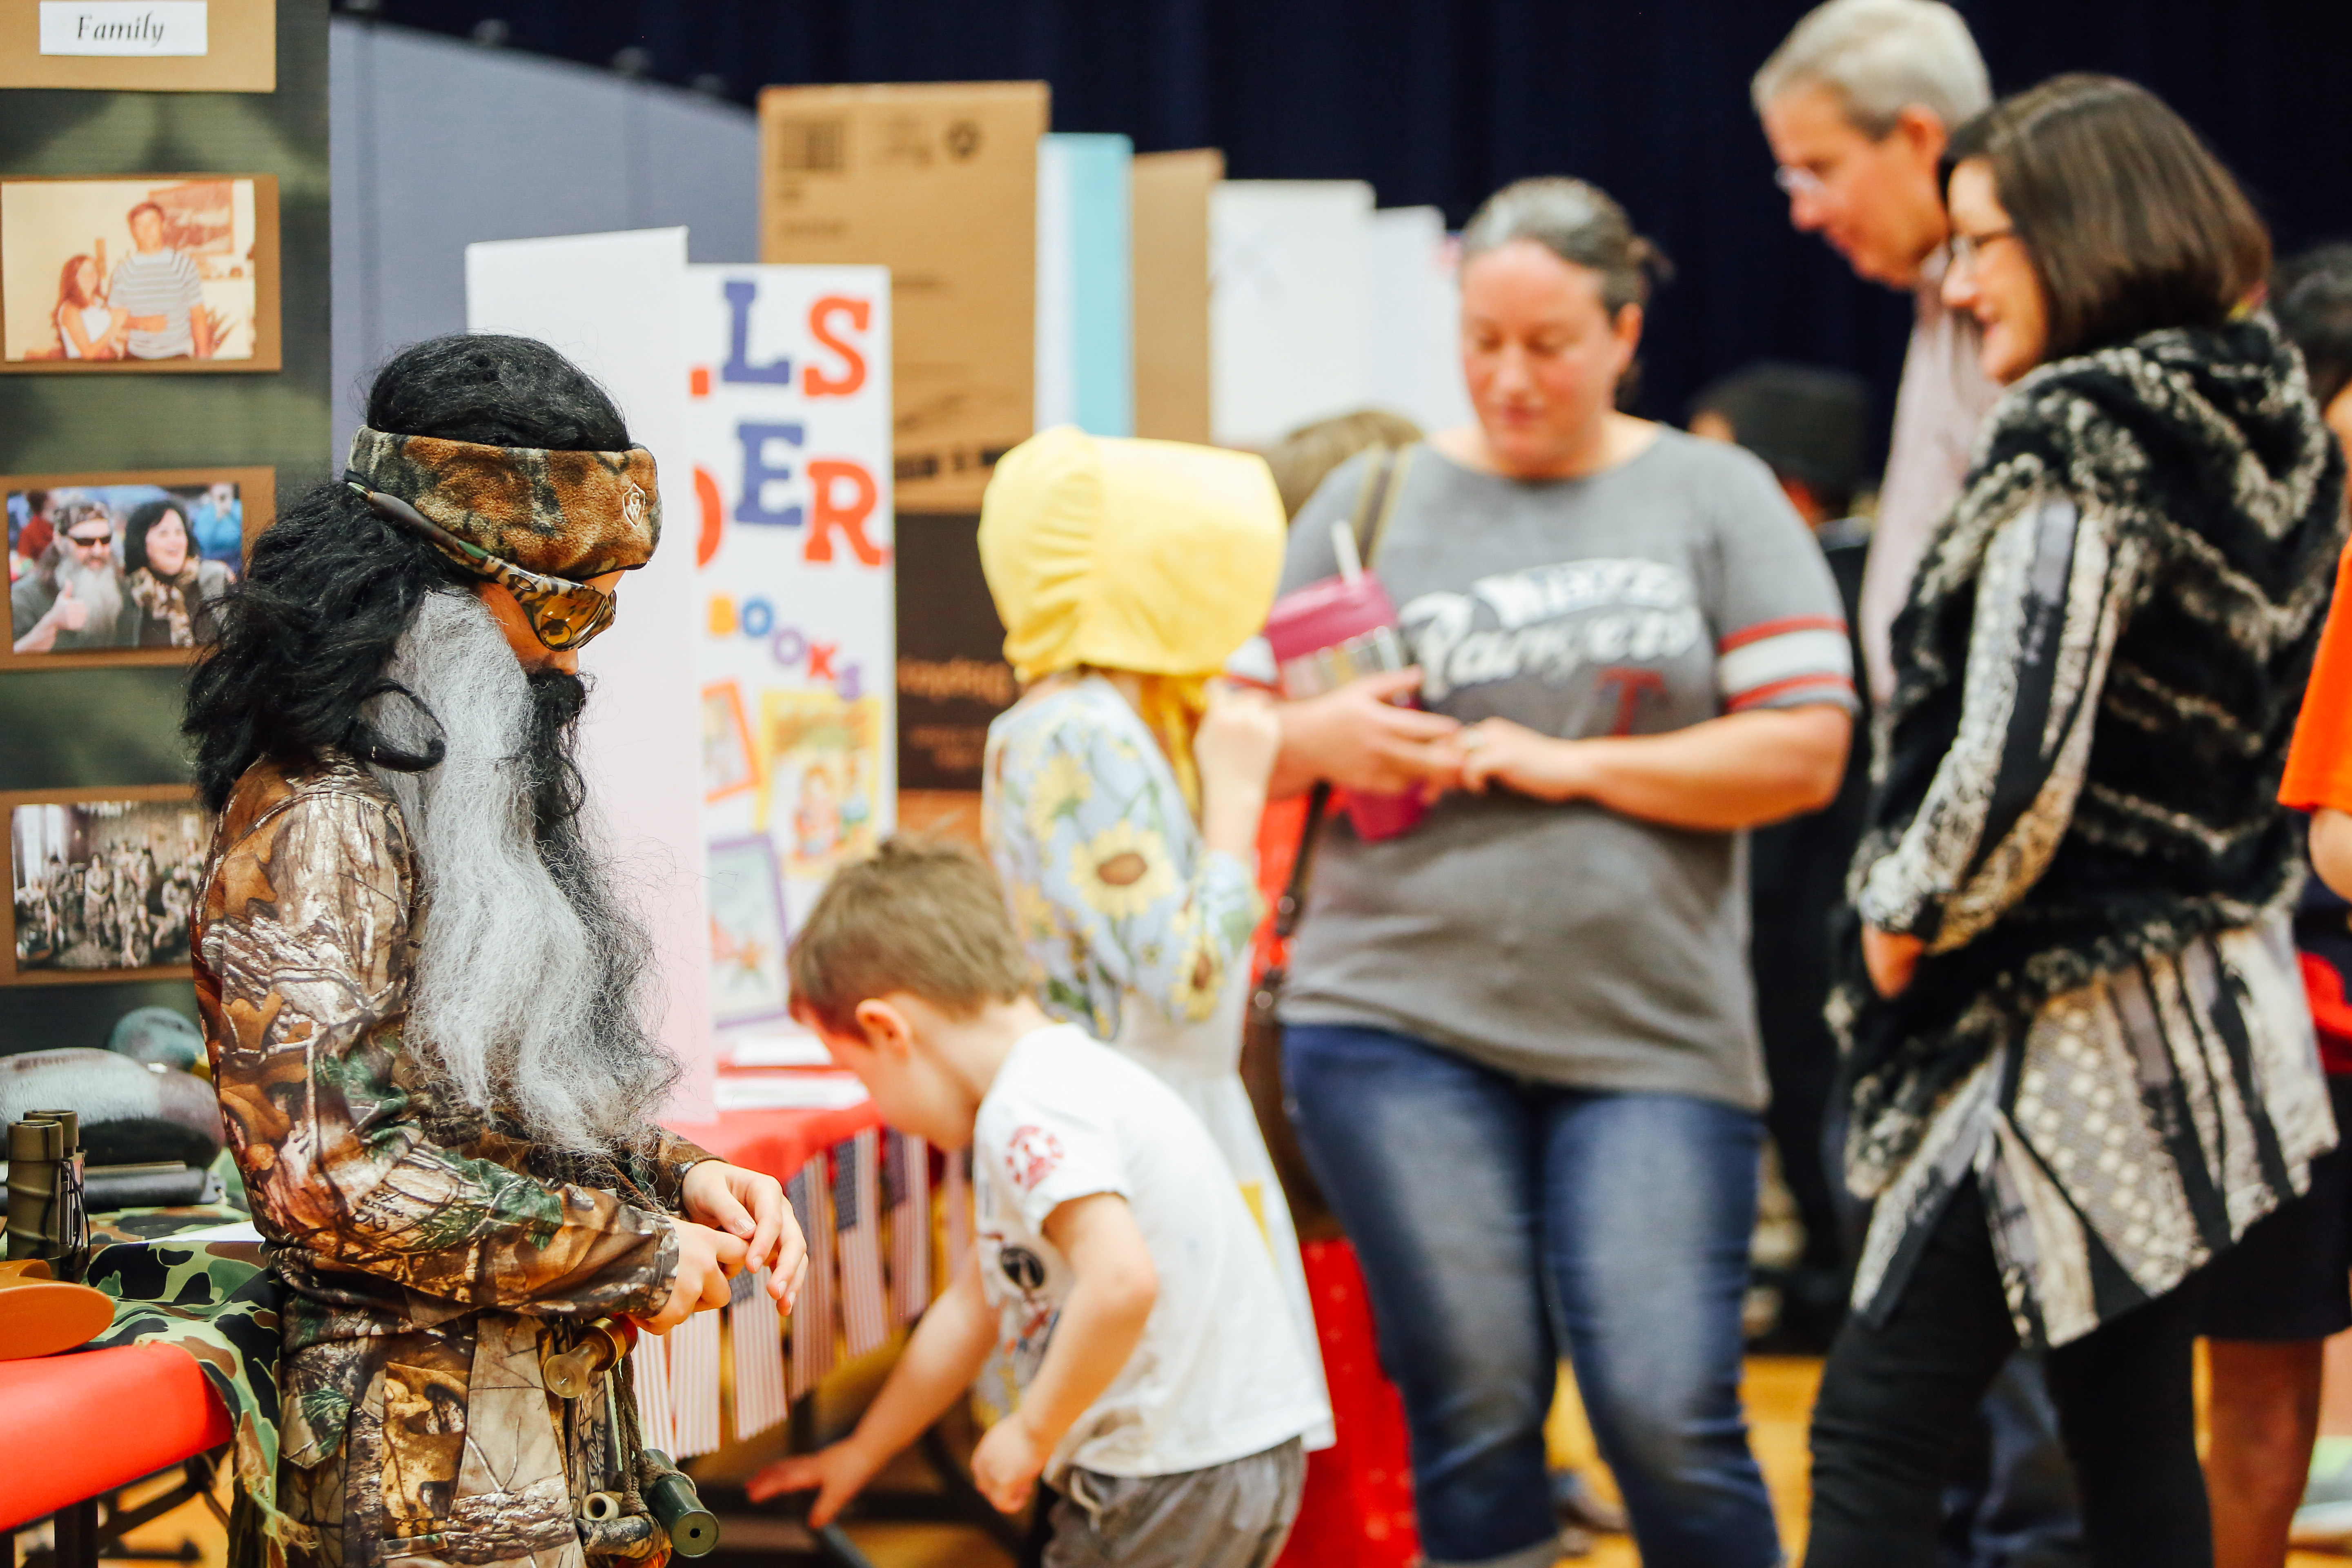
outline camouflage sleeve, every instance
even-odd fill
[[[300,1248],[320,1267],[363,1271],[465,1307],[583,1314],[652,1313],[667,1297],[678,1256],[670,1221],[587,1186],[546,1184],[491,1161],[467,1157],[436,1143],[424,1132],[415,1095],[395,1074],[408,978],[412,864],[396,809],[354,791],[303,793],[227,845],[205,889],[199,991],[215,1046],[215,1085],[257,1225],[280,1247]]]
[[[656,1141],[649,1150],[630,1158],[631,1178],[675,1214],[683,1208],[683,1180],[692,1165],[719,1157],[690,1141],[664,1130],[656,1130]]]

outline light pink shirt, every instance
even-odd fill
[[[1939,295],[1948,256],[1941,249],[1929,258],[1916,290],[1916,313],[1896,401],[1889,454],[1859,598],[1860,630],[1871,694],[1882,704],[1892,694],[1890,626],[1903,606],[1927,543],[1958,496],[1979,427],[2002,389],[1979,368],[1980,332],[1972,316],[1947,310]]]

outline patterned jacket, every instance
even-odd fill
[[[1873,815],[1848,885],[1861,920],[1924,944],[1915,978],[1896,998],[1877,997],[1850,945],[1831,1015],[1843,1032],[1853,1098],[1845,1176],[1879,1207],[1857,1278],[1857,1306],[1890,1309],[1951,1191],[1973,1174],[1983,1189],[2015,1326],[2026,1343],[2063,1344],[2173,1287],[2307,1183],[2307,1162],[2336,1141],[2285,929],[2303,861],[2295,830],[2275,796],[2344,533],[2344,467],[2294,351],[2261,314],[2218,330],[2167,330],[2038,368],[2007,391],[1981,437],[1967,489],[1932,542],[1894,632],[1897,689],[1880,718]]]
[[[498,1129],[444,1094],[401,1037],[424,910],[415,856],[396,805],[363,768],[340,756],[300,773],[258,763],[240,780],[223,814],[197,908],[195,985],[226,1131],[273,1268],[284,1281],[280,1506],[293,1521],[289,1556],[367,1568],[395,1557],[478,1564],[531,1559],[551,1568],[595,1554],[656,1556],[659,1539],[641,1515],[599,1528],[575,1517],[590,1491],[631,1493],[614,1426],[628,1401],[600,1387],[569,1405],[545,1392],[540,1354],[570,1321],[656,1310],[678,1265],[676,1232],[659,1211],[677,1209],[685,1170],[708,1155],[691,1143],[656,1133],[645,1153],[613,1162],[555,1156]]]

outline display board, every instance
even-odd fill
[[[1373,205],[1372,186],[1356,181],[1225,181],[1212,193],[1212,364],[1213,438],[1221,445],[1263,447],[1303,423],[1362,408],[1370,393],[1370,275],[1369,237]]]
[[[1223,176],[1223,155],[1216,150],[1187,150],[1136,155],[1130,166],[1135,433],[1139,436],[1205,444],[1211,440],[1210,295],[1210,203],[1212,191]]]
[[[214,486],[229,484],[228,506],[249,509],[267,488],[289,503],[330,473],[331,378],[329,310],[328,7],[322,0],[211,0],[207,58],[46,57],[89,71],[87,84],[0,90],[0,178],[151,183],[134,202],[156,199],[167,220],[166,248],[189,253],[206,307],[228,328],[216,340],[233,353],[246,343],[235,319],[248,279],[240,276],[238,181],[278,193],[273,285],[277,297],[278,368],[259,369],[250,358],[215,362],[238,374],[46,374],[37,369],[0,376],[0,476],[14,476],[8,545],[20,547],[36,502],[89,486],[130,542],[131,486],[190,487],[188,524],[207,533],[226,509]],[[0,791],[10,792],[10,858],[83,868],[81,928],[62,918],[57,936],[10,943],[9,966],[22,978],[72,970],[79,984],[18,984],[0,994],[0,1053],[59,1047],[104,1047],[115,1020],[141,1005],[167,1005],[194,1019],[194,994],[173,939],[178,894],[171,886],[168,824],[152,889],[140,855],[141,917],[124,920],[120,857],[133,827],[149,841],[163,830],[138,814],[98,810],[190,779],[179,722],[184,657],[165,650],[159,662],[94,655],[13,662],[0,677]],[[202,79],[194,68],[257,37],[273,41],[268,71],[231,83]],[[88,867],[109,859],[115,918],[90,935]],[[216,234],[205,184],[229,186],[228,255],[219,256]],[[130,66],[151,74],[145,90],[98,90],[94,84]],[[38,5],[7,0],[0,22],[37,27]],[[37,889],[11,886],[11,901],[39,916],[46,906]],[[135,235],[110,246],[109,285]],[[257,310],[265,280],[249,279]],[[131,978],[161,968],[170,978]]]
[[[674,1120],[706,1121],[714,1115],[697,722],[695,514],[687,388],[685,229],[671,228],[474,244],[467,250],[467,325],[471,330],[511,331],[545,340],[598,379],[614,397],[636,442],[654,453],[666,526],[653,559],[624,580],[614,626],[581,651],[581,668],[595,689],[582,722],[580,761],[652,935],[663,994],[662,1039],[688,1070],[668,1110]]]
[[[1131,140],[1121,134],[1049,134],[1039,141],[1034,420],[1038,430],[1069,423],[1097,436],[1124,437],[1134,435],[1134,390],[1130,169],[1133,159]]]
[[[897,771],[889,272],[881,267],[698,266],[685,269],[694,509],[671,515],[672,530],[692,526],[697,574],[701,786],[708,851],[712,1020],[722,1033],[775,1031],[786,1019],[783,945],[835,866],[869,851],[895,825]]]

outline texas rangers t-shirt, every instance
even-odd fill
[[[1536,1080],[1597,1090],[1681,1093],[1755,1109],[1766,1099],[1748,965],[1744,834],[1663,827],[1585,803],[1549,804],[1501,791],[1447,796],[1406,835],[1363,842],[1340,812],[1324,827],[1281,1007],[1286,1022],[1365,1025],[1411,1034]],[[1856,705],[1842,603],[1822,554],[1763,464],[1744,450],[1663,428],[1641,453],[1599,473],[1574,479],[1527,483],[1467,468],[1426,445],[1415,447],[1372,566],[1395,605],[1423,678],[1422,706],[1471,722],[1494,715],[1558,738],[1662,734],[1730,712],[1809,704]],[[1354,514],[1368,456],[1339,468],[1302,510],[1291,531],[1284,592],[1334,574],[1332,523]]]
[[[1114,1477],[1154,1477],[1196,1471],[1264,1451],[1330,1421],[1284,1303],[1265,1236],[1252,1216],[1221,1154],[1191,1109],[1150,1071],[1065,1024],[1036,1031],[1015,1045],[979,1107],[973,1145],[978,1257],[986,1297],[1000,1315],[1000,1357],[1022,1387],[1045,1356],[1056,1317],[1076,1281],[1070,1264],[1045,1235],[1045,1219],[1064,1203],[1103,1193],[1124,1198],[1157,1269],[1159,1294],[1139,1345],[1111,1386],[1075,1424],[1051,1458],[1045,1479],[1055,1485],[1071,1465]]]

